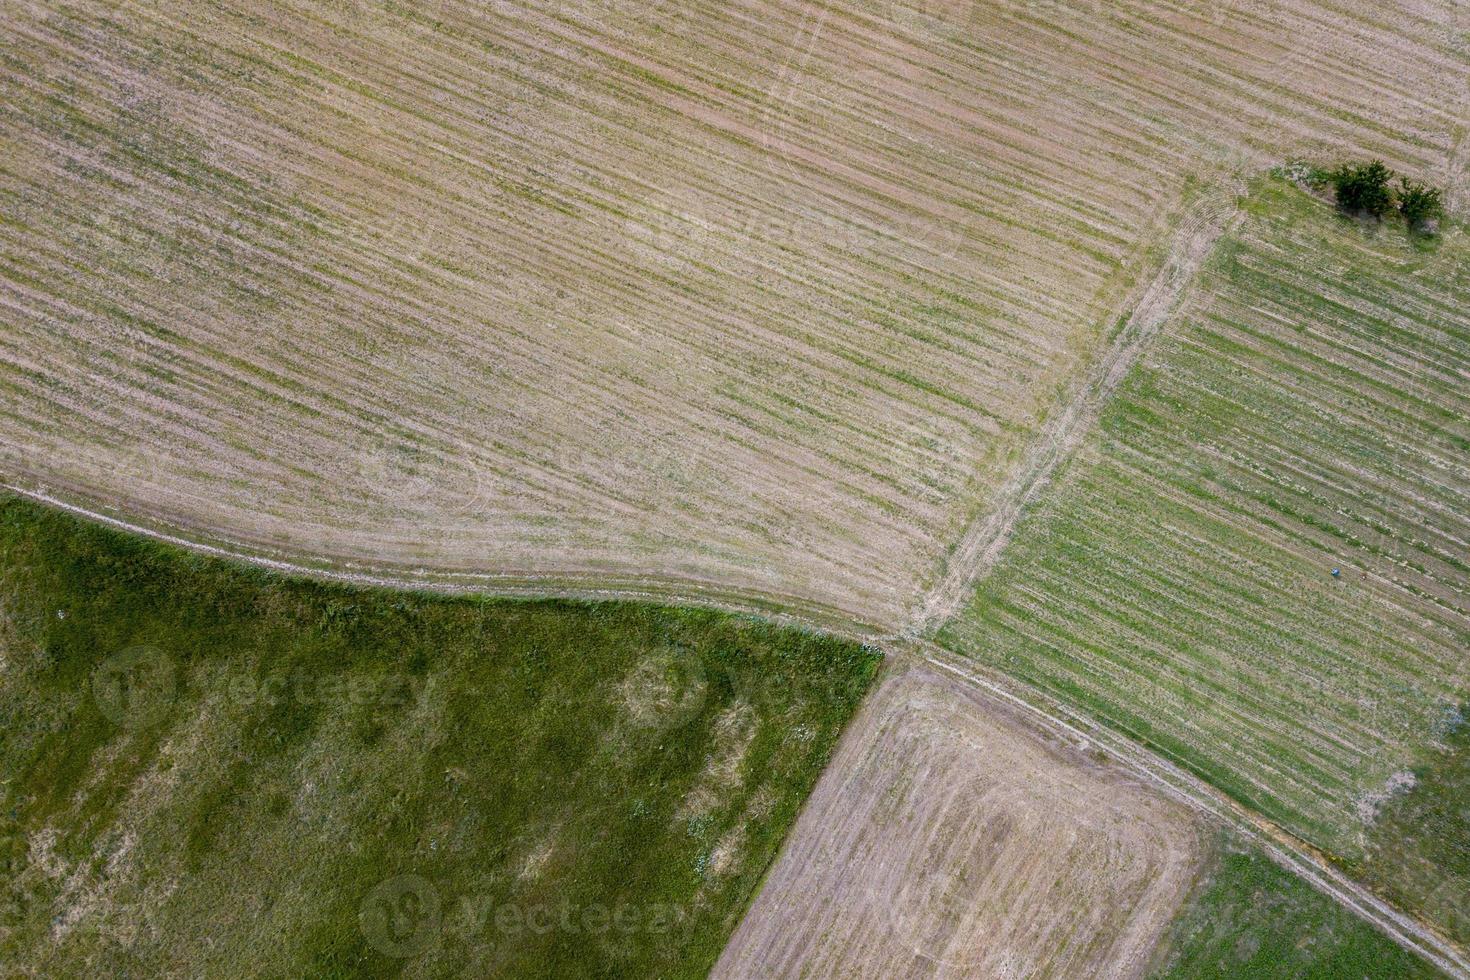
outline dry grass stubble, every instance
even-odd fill
[[[1233,4],[1224,18],[1198,4],[593,3],[139,3],[5,6],[0,90],[0,468],[27,484],[270,554],[395,570],[673,580],[827,604],[884,625],[899,623],[972,516],[994,508],[996,488],[1078,380],[1157,263],[1187,186],[1313,147],[1378,155],[1416,175],[1450,174],[1465,101],[1452,4],[1416,3],[1390,17],[1280,4]]]
[[[901,667],[871,696],[821,779],[761,892],[716,966],[715,977],[789,976],[824,977],[1125,976],[1140,974],[1195,877],[1205,845],[1194,816],[1081,749],[1042,734],[962,682],[926,666]]]

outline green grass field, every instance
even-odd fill
[[[1341,906],[1264,857],[1222,838],[1213,866],[1174,925],[1158,956],[1159,966],[1152,972],[1156,980],[1189,980],[1236,977],[1328,980],[1367,977],[1384,980],[1438,976],[1430,966],[1408,953]]]
[[[1463,708],[1447,718],[1441,743],[1427,763],[1415,769],[1416,785],[1385,803],[1368,839],[1365,858],[1354,870],[1397,903],[1421,912],[1463,943],[1470,943],[1470,726],[1464,723],[1469,710]]]
[[[1388,862],[1428,845],[1429,837],[1398,825],[1388,840],[1378,833],[1416,777],[1444,763],[1447,721],[1465,701],[1470,670],[1470,568],[1464,546],[1470,538],[1470,251],[1463,227],[1451,224],[1435,244],[1415,243],[1399,227],[1363,228],[1283,181],[1269,180],[1247,197],[1245,221],[1219,243],[1183,307],[1105,410],[1100,426],[1031,514],[969,608],[940,634],[942,644],[994,664],[1072,702],[1164,753],[1352,866],[1374,853]],[[1456,884],[1428,862],[1394,894],[1410,909],[1428,908],[1431,895]],[[1464,775],[1421,782],[1419,814],[1441,812]],[[1461,808],[1443,828],[1466,840],[1470,824]]]
[[[453,599],[298,582],[170,550],[13,499],[0,500],[0,823],[6,865],[0,963],[27,975],[347,976],[351,975],[702,976],[714,961],[880,662],[877,654],[853,644],[724,615],[634,605]]]

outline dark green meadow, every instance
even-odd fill
[[[636,605],[450,598],[293,580],[162,547],[11,498],[0,501],[0,809],[6,866],[0,961],[12,973],[52,976],[702,976],[717,957],[880,663],[878,653],[838,640],[722,614]]]

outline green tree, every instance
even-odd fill
[[[1397,196],[1399,209],[1406,220],[1411,230],[1418,230],[1424,227],[1428,222],[1442,217],[1444,212],[1442,191],[1405,178],[1401,178]]]
[[[1335,189],[1337,203],[1345,212],[1382,218],[1394,204],[1394,194],[1388,183],[1393,174],[1380,160],[1365,164],[1344,164],[1332,172],[1331,179]]]

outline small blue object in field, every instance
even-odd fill
[[[1331,573],[1334,578],[1340,577],[1340,568],[1333,568]]]

